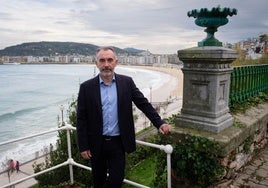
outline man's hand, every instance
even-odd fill
[[[159,128],[159,132],[162,134],[168,134],[171,130],[171,126],[168,124],[162,124]]]
[[[83,159],[90,159],[91,158],[91,154],[90,150],[85,151],[81,152],[81,157],[82,155]]]

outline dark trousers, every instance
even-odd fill
[[[93,179],[94,188],[121,188],[124,177],[125,163],[125,154],[122,143],[120,137],[113,137],[109,138],[105,137],[103,139],[103,144],[101,154],[96,158],[95,159],[93,155],[91,159],[91,160]],[[107,173],[109,174],[107,177]]]

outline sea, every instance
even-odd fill
[[[28,136],[42,132],[57,129],[62,116],[65,121],[67,117],[67,112],[70,102],[77,98],[80,83],[86,81],[99,73],[95,65],[83,64],[73,64],[69,65],[53,64],[37,64],[33,65],[25,64],[19,65],[0,65],[0,143]],[[5,166],[9,159],[17,160],[22,163],[34,159],[38,153],[42,153],[50,144],[55,145],[57,138],[57,133],[51,133],[44,136],[40,136],[5,145],[0,145],[0,169]],[[132,77],[138,87],[146,97],[148,97],[152,87],[152,91],[160,87],[169,80],[169,75],[154,71],[136,68],[129,66],[118,66],[115,70],[116,73],[127,75]]]

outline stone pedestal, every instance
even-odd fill
[[[231,64],[237,57],[236,51],[222,47],[216,47],[206,46],[204,47],[195,47],[178,51],[178,56],[184,64],[182,70],[184,75],[183,94],[183,103],[180,117],[176,121],[175,125],[178,126],[208,131],[217,133],[233,124],[233,118],[229,113],[229,109],[228,105],[229,97],[230,77],[232,69]]]

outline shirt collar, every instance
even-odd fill
[[[100,75],[99,76],[99,82],[100,84],[104,84],[104,82]],[[115,75],[113,75],[112,83],[113,82],[115,82]]]

